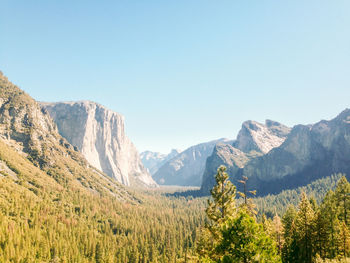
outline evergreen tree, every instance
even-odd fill
[[[347,226],[349,226],[350,220],[349,221],[350,197],[350,185],[345,176],[342,176],[337,185],[335,192],[336,204],[338,208],[339,206],[339,217],[338,215],[339,220],[344,221]]]
[[[314,250],[313,245],[313,240],[314,234],[313,230],[315,217],[315,213],[310,202],[307,197],[304,191],[301,195],[301,200],[299,206],[299,210],[296,217],[295,222],[297,236],[300,250],[299,251],[299,262],[311,263],[313,259],[313,254]]]
[[[217,171],[215,178],[216,184],[211,191],[212,200],[208,200],[208,208],[206,209],[206,213],[208,217],[212,223],[219,223],[225,220],[228,216],[232,216],[235,212],[236,206],[235,208],[236,188],[229,180],[229,176],[226,172],[226,166],[220,166]]]
[[[211,192],[212,198],[206,211],[210,222],[202,233],[202,238],[198,246],[199,250],[200,258],[202,262],[242,262],[246,263],[251,262],[280,262],[280,258],[277,254],[276,244],[272,240],[264,231],[263,226],[257,223],[255,219],[248,210],[248,207],[244,205],[237,210],[235,206],[235,188],[229,180],[224,166],[220,166],[215,177],[217,183],[213,188]]]
[[[281,254],[281,252],[284,240],[283,239],[283,227],[282,222],[280,217],[276,214],[273,219],[272,224],[272,232],[271,234],[272,236],[275,240],[276,241],[279,254]]]
[[[283,232],[284,241],[285,241],[284,245],[282,249],[282,256],[283,262],[290,263],[298,262],[297,261],[299,252],[297,244],[296,239],[295,220],[297,215],[297,212],[294,206],[290,205],[287,209],[282,219],[283,227],[284,231]]]
[[[217,249],[218,253],[222,256],[219,262],[240,262],[247,263],[254,262],[269,263],[280,262],[280,258],[278,255],[275,242],[264,232],[262,225],[258,224],[246,209],[241,209],[235,217],[230,217],[224,224],[221,230],[222,232],[222,239]]]
[[[217,171],[215,178],[216,184],[211,191],[212,200],[208,200],[208,206],[206,210],[206,213],[209,219],[209,222],[203,230],[201,238],[198,245],[198,251],[202,259],[210,260],[209,259],[217,260],[221,257],[217,253],[216,248],[222,237],[221,236],[220,229],[222,225],[228,218],[236,213],[235,199],[236,195],[236,187],[229,181],[229,177],[226,171],[226,166],[220,166]]]

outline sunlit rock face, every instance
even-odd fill
[[[140,186],[156,186],[156,184],[141,162],[139,155],[135,147],[125,133],[124,126],[124,117],[121,115],[108,109],[101,105],[90,101],[81,101],[77,102],[41,103],[41,106],[48,111],[57,125],[59,133],[73,145],[77,147],[88,161],[92,165],[125,185]]]
[[[201,189],[203,193],[207,194],[215,182],[214,177],[217,167],[222,164],[227,166],[233,182],[237,185],[237,180],[244,176],[249,178],[248,183],[249,189],[256,189],[260,195],[280,192],[285,189],[290,189],[307,184],[320,178],[336,173],[344,173],[350,176],[350,110],[346,109],[335,118],[329,121],[324,120],[312,125],[297,125],[290,129],[275,122],[268,121],[263,125],[252,121],[244,123],[236,141],[232,145],[235,150],[222,147],[215,150],[207,162]],[[247,158],[242,158],[242,152]]]
[[[201,191],[204,193],[208,193],[215,183],[215,176],[217,169],[220,165],[224,165],[227,167],[227,171],[231,176],[231,178],[234,182],[242,176],[242,172],[244,168],[252,160],[268,153],[273,149],[280,146],[286,139],[291,129],[283,124],[270,120],[266,120],[265,124],[250,120],[243,123],[236,140],[231,144],[219,144],[215,146],[212,154],[207,160],[202,180]]]

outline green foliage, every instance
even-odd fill
[[[198,250],[201,262],[280,262],[280,258],[277,253],[277,248],[273,240],[266,234],[262,225],[256,222],[256,219],[252,216],[246,203],[238,208],[236,207],[235,198],[236,189],[229,180],[225,166],[220,166],[215,177],[216,183],[211,192],[213,201],[210,201],[206,212],[210,222],[202,232],[202,237],[198,246]]]
[[[72,182],[63,187],[54,179],[0,141],[0,159],[16,173],[17,179],[4,175],[0,176],[0,262],[175,262],[185,257],[186,250],[188,260],[192,257],[196,248],[197,236],[196,230],[204,223],[204,200],[188,198],[167,198],[163,194],[155,192],[134,193],[121,188],[113,195],[103,192],[90,191]],[[65,175],[57,172],[57,176],[64,178]]]
[[[325,196],[319,207],[313,199],[309,200],[304,192],[302,193],[297,213],[292,206],[288,209],[283,218],[285,243],[283,249],[283,262],[323,262],[324,259],[335,259],[349,256],[350,248],[350,236],[348,223],[350,186],[344,175],[340,179],[334,192],[330,190]]]
[[[243,175],[243,179],[238,181],[243,185],[243,192],[238,192],[238,193],[241,197],[243,200],[242,206],[249,211],[250,214],[254,216],[257,214],[256,207],[252,198],[249,198],[248,194],[255,196],[256,195],[256,191],[247,191],[247,184],[248,178],[244,176]]]
[[[230,178],[226,172],[226,166],[220,166],[217,173],[215,177],[216,184],[211,191],[211,195],[213,200],[208,200],[208,207],[206,212],[210,220],[214,223],[219,223],[224,220],[225,220],[227,216],[231,216],[235,211],[236,188],[228,179]]]
[[[297,206],[299,204],[300,200],[301,193],[304,192],[309,196],[315,198],[317,203],[321,203],[323,198],[329,190],[335,189],[337,183],[342,176],[342,174],[335,174],[333,175],[319,179],[305,186],[290,190],[285,190],[278,194],[274,195],[269,195],[262,197],[257,197],[252,201],[257,205],[258,209],[258,218],[261,218],[263,214],[271,218],[276,214],[282,215],[286,212],[287,208],[291,205]]]
[[[269,263],[280,262],[280,259],[277,253],[276,245],[272,240],[265,232],[261,224],[258,224],[246,209],[240,209],[237,216],[229,218],[222,227],[222,239],[218,247],[218,253],[223,255],[223,256],[220,262],[263,262]]]

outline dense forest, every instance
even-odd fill
[[[223,167],[218,170],[217,183],[207,204],[208,198],[174,197],[165,194],[161,191],[129,191],[129,199],[126,203],[107,195],[96,196],[79,191],[61,188],[56,191],[42,182],[40,171],[24,158],[17,155],[3,144],[0,153],[0,159],[12,170],[7,172],[2,171],[0,178],[0,262],[322,262],[329,259],[345,259],[350,253],[349,211],[350,205],[350,186],[343,175],[336,175],[321,179],[305,187],[282,192],[278,195],[255,198],[251,192],[237,193]]]
[[[331,260],[346,261],[350,253],[349,209],[350,205],[350,185],[345,176],[338,175],[315,183],[313,186],[320,186],[324,182],[340,177],[334,191],[329,190],[319,204],[314,197],[309,198],[305,192],[301,191],[299,205],[289,204],[281,219],[276,210],[274,217],[269,218],[263,213],[259,221],[256,216],[258,212],[254,200],[248,195],[254,195],[255,191],[238,192],[242,199],[237,203],[236,194],[236,187],[229,181],[225,166],[221,166],[216,176],[216,184],[211,192],[212,197],[209,201],[206,211],[209,222],[203,229],[198,248],[199,255],[198,260],[202,262],[301,262],[305,263],[320,262]],[[295,191],[283,192],[275,201],[286,199]],[[264,200],[259,199],[262,204],[271,199],[271,195]],[[247,178],[243,178],[239,183],[247,184]]]

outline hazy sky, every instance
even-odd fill
[[[127,133],[140,151],[149,150],[168,152],[172,148],[184,148],[202,142],[223,137],[234,138],[239,130],[242,122],[249,119],[260,121],[271,119],[290,125],[311,123],[324,119],[332,118],[345,108],[350,107],[350,1],[327,0],[256,1],[210,0],[158,0],[92,1],[0,0],[0,70],[38,101],[93,100],[125,115]]]

